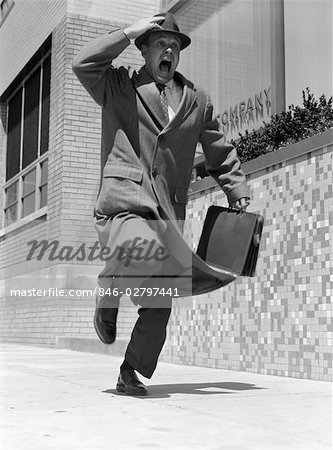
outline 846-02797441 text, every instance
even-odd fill
[[[102,297],[103,296],[108,295],[112,296],[125,295],[129,297],[156,296],[162,296],[179,297],[178,288],[148,288],[150,287],[145,288],[141,288],[126,288],[125,289],[111,288],[108,289],[98,288],[98,295]]]

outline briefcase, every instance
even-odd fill
[[[254,277],[255,273],[264,220],[262,216],[258,214],[247,212],[241,212],[236,209],[222,207],[211,205],[208,209],[197,250],[197,254],[208,264],[212,264],[223,267],[232,271],[238,275]]]

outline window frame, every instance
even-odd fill
[[[10,227],[16,224],[43,209],[47,206],[47,199],[44,206],[41,205],[42,193],[42,188],[48,184],[48,175],[42,183],[42,165],[46,163],[48,159],[48,149],[41,155],[42,145],[42,122],[44,74],[45,61],[50,57],[49,63],[51,66],[51,48],[49,48],[33,66],[27,72],[6,99],[6,128],[8,136],[9,103],[20,90],[21,92],[20,134],[19,163],[19,171],[4,183],[3,188],[4,205],[3,210],[3,221],[2,228]],[[37,155],[38,156],[23,169],[24,125],[25,102],[26,98],[25,93],[25,87],[29,79],[33,76],[36,71],[39,71],[38,117]],[[36,171],[34,191],[35,195],[33,212],[23,216],[23,202],[27,195],[23,191],[24,178],[35,169]],[[15,184],[17,182],[16,199],[7,204],[7,193],[9,188]],[[14,206],[16,203],[16,218],[12,221],[8,215],[8,210]],[[50,96],[51,86],[51,79],[48,89]],[[6,157],[6,172],[7,174],[7,166],[8,162]],[[6,146],[6,156],[8,147]],[[49,113],[50,111],[50,103],[49,105]]]

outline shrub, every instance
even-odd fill
[[[317,101],[309,88],[302,91],[303,103],[302,107],[292,105],[288,107],[288,111],[284,111],[271,116],[271,121],[268,123],[264,122],[264,124],[260,129],[249,132],[247,129],[244,134],[239,133],[239,139],[230,141],[236,147],[239,157],[242,162],[256,158],[263,154],[273,151],[285,146],[307,138],[333,127],[333,98],[331,97],[327,100],[324,94]]]

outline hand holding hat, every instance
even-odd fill
[[[181,47],[181,51],[189,45],[190,45],[191,41],[190,37],[181,32],[180,31],[174,15],[168,12],[166,13],[161,13],[147,19],[143,19],[124,29],[124,32],[129,39],[135,39],[135,44],[138,49],[141,49],[141,45],[146,43],[148,38],[151,33],[163,31],[164,33],[176,35],[180,39]]]
[[[160,22],[164,20],[164,16],[158,15],[150,18],[148,18],[142,19],[129,26],[124,29],[124,32],[128,38],[129,39],[135,39],[140,36],[149,31],[156,28],[156,29],[161,28],[158,24],[158,22]]]

